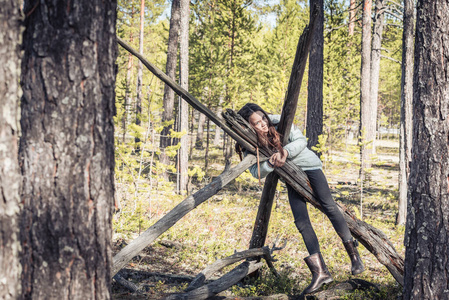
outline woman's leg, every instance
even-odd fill
[[[289,201],[294,218],[296,226],[302,236],[307,249],[310,255],[320,252],[319,242],[315,233],[312,227],[309,217],[307,209],[307,205],[303,197],[299,195],[296,191],[287,184],[288,195]]]
[[[345,220],[332,197],[327,180],[324,174],[321,169],[316,170],[311,170],[305,171],[309,179],[312,188],[325,213],[330,220],[337,233],[343,241],[347,241],[352,239],[352,236]]]

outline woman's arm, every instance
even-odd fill
[[[283,147],[285,148],[284,149],[288,151],[288,158],[290,159],[297,156],[298,155],[306,148],[307,144],[307,140],[302,133],[301,130],[294,125],[292,125],[292,128],[289,137],[289,143]]]
[[[260,177],[261,179],[265,177],[275,169],[269,165],[268,160],[261,163],[260,164]],[[249,168],[249,170],[253,177],[258,178],[258,172],[257,163],[253,165]]]

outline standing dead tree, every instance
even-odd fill
[[[158,222],[147,230],[158,231],[159,235],[139,238],[139,243],[132,242],[118,253],[114,258],[113,274],[115,274],[145,247],[151,243],[161,234],[177,222],[184,215],[216,193],[225,185],[251,165],[255,163],[254,155],[248,155],[240,164],[221,175],[228,179],[219,178],[195,194],[190,196]],[[175,92],[186,100],[190,105],[204,114],[250,152],[254,154],[257,144],[255,134],[248,124],[232,111],[228,110],[224,115],[228,121],[227,125],[210,110],[166,75],[119,38],[119,44],[141,60],[150,71],[172,88]],[[404,260],[396,251],[384,233],[370,225],[357,219],[355,215],[349,211],[343,206],[339,206],[352,233],[369,251],[373,253],[380,262],[385,265],[396,280],[402,285]],[[321,208],[310,187],[305,173],[300,168],[288,162],[281,168],[277,168],[273,174],[282,178],[312,204],[319,209]],[[267,159],[272,153],[267,149],[259,148],[261,160]],[[185,201],[193,202],[195,206],[183,210],[183,214],[178,214],[181,210],[180,206]],[[290,111],[296,108],[296,104],[293,100],[289,105],[287,100],[282,111]],[[244,268],[249,275],[249,270],[254,268],[248,266]],[[240,272],[240,266],[234,269]],[[208,194],[205,189],[212,189]],[[294,59],[297,64],[302,61]],[[269,217],[264,222],[268,224]],[[299,84],[293,82],[292,85]]]

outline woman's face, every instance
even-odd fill
[[[268,133],[268,121],[263,113],[259,111],[255,112],[249,117],[249,122],[254,129],[259,133],[261,134],[265,134]]]

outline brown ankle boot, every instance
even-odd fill
[[[351,266],[351,271],[353,275],[356,275],[361,273],[365,270],[364,266],[357,249],[358,244],[358,240],[351,240],[353,239],[343,242],[345,248],[350,258],[352,267]]]
[[[304,259],[312,274],[312,281],[308,287],[304,290],[303,294],[308,294],[316,291],[322,287],[325,284],[329,283],[333,281],[333,279],[327,268],[321,255],[321,253],[316,253],[309,256]]]

